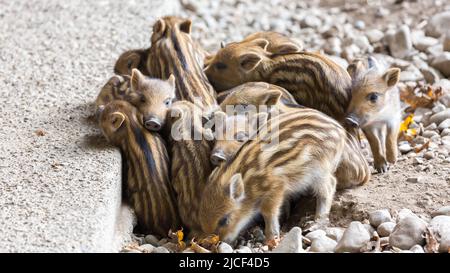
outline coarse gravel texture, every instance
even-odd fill
[[[119,151],[106,144],[92,119],[92,103],[101,87],[111,75],[114,61],[127,45],[142,46],[148,44],[150,28],[156,17],[173,12],[177,7],[178,2],[161,0],[143,1],[36,1],[20,0],[12,1],[0,0],[0,109],[2,116],[0,135],[0,252],[100,252],[117,251],[124,241],[130,241],[133,217],[130,210],[121,206],[121,159]]]

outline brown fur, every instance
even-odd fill
[[[269,31],[261,31],[263,32],[258,32],[251,34],[244,38],[243,43],[251,42],[260,39],[266,39],[269,43],[267,47],[267,51],[274,54],[280,54],[300,52],[304,48],[301,42],[297,40],[291,38],[283,34],[277,32]],[[214,59],[214,55],[210,55],[205,58],[205,67],[209,65],[212,59]]]
[[[204,55],[204,51],[199,50],[199,46],[194,43],[190,35],[191,27],[191,21],[187,19],[183,19],[178,17],[168,16],[158,20],[153,27],[153,33],[151,38],[152,44],[147,65],[153,76],[158,78],[167,79],[172,73],[175,77],[176,81],[176,95],[179,100],[186,100],[194,103],[199,97],[206,109],[217,104],[215,99],[216,94],[213,88],[209,83],[203,71],[202,66]]]
[[[145,75],[149,76],[150,72],[147,70],[147,66],[149,51],[149,49],[135,49],[129,50],[121,54],[115,64],[114,69],[114,73],[121,75],[131,75],[133,69],[137,69],[141,71]]]
[[[313,109],[307,109],[293,113],[287,113],[280,115],[276,121],[271,120],[270,124],[277,124],[279,128],[279,144],[273,149],[262,150],[272,132],[266,130],[257,139],[249,141],[242,146],[234,158],[229,163],[220,165],[211,175],[203,195],[200,212],[202,229],[205,234],[215,233],[224,241],[233,241],[239,233],[256,214],[261,213],[264,219],[266,239],[270,240],[279,235],[279,226],[278,219],[281,205],[287,197],[310,189],[317,195],[316,219],[319,223],[327,219],[336,186],[335,171],[343,152],[346,132],[336,121]]]
[[[125,101],[112,101],[105,108],[100,117],[100,126],[103,133],[109,142],[121,149],[127,168],[126,192],[130,202],[136,213],[138,220],[138,228],[140,232],[166,236],[170,229],[174,230],[179,228],[179,218],[175,200],[175,193],[170,183],[169,176],[169,159],[164,142],[158,134],[151,133],[144,129],[139,121],[139,114],[135,107]]]
[[[124,100],[127,95],[131,92],[130,85],[130,77],[125,75],[121,76],[117,75],[110,78],[107,82],[102,88],[97,97],[95,101],[95,108],[96,116],[99,116],[101,112],[108,103],[114,100]]]
[[[177,199],[181,219],[184,227],[194,232],[200,230],[200,222],[204,220],[199,218],[198,211],[200,202],[203,197],[203,190],[213,167],[209,161],[209,157],[212,146],[212,141],[206,140],[203,136],[204,130],[202,126],[202,112],[201,108],[187,101],[179,101],[174,103],[167,119],[171,129],[187,136],[195,137],[191,134],[197,133],[201,136],[201,140],[185,139],[187,138],[176,140],[172,134],[170,143],[172,163],[171,170],[173,186],[178,196]],[[185,125],[185,122],[192,122],[192,126]]]
[[[345,147],[342,160],[337,169],[336,176],[338,181],[337,188],[342,189],[364,184],[370,180],[370,170],[367,162],[362,152],[358,141],[355,137],[348,133],[346,138]],[[262,105],[272,106],[276,107],[276,113],[285,113],[299,111],[303,111],[299,106],[282,104],[280,99],[281,95],[280,90],[275,89],[271,90],[249,88],[237,90],[231,94],[220,104],[222,111],[226,111],[226,106],[229,105],[235,106],[244,104],[257,106]],[[233,157],[235,153],[246,141],[239,141],[235,138],[231,139],[217,140],[211,155],[212,162],[216,165],[222,161],[226,161]],[[235,137],[239,134],[248,135],[248,123],[253,125],[257,120],[254,118],[247,117],[247,123],[237,121],[239,115],[231,116],[226,117],[223,113],[222,122],[226,124],[221,128],[229,127]]]
[[[205,72],[212,85],[218,90],[225,90],[246,82],[255,81],[262,81],[281,86],[290,92],[299,104],[319,110],[341,122],[345,118],[345,113],[351,98],[351,79],[347,71],[323,55],[305,52],[278,54],[272,54],[266,50],[270,43],[262,38],[248,42],[242,42],[230,44],[218,51],[208,67],[206,67]]]

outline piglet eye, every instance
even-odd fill
[[[168,100],[167,98],[164,102],[164,104],[168,107],[170,107],[172,103],[172,99],[170,97]]]
[[[146,100],[144,96],[141,96],[140,101],[141,103],[145,103],[146,101]]]
[[[221,70],[223,70],[227,68],[227,65],[225,63],[219,62],[215,64],[216,69]]]
[[[373,103],[376,103],[378,99],[379,95],[378,93],[370,93],[367,97],[368,100]]]
[[[219,220],[218,225],[219,227],[223,227],[229,224],[229,219],[230,217],[228,213],[227,215],[226,215]]]

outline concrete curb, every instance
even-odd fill
[[[0,252],[116,252],[130,239],[134,220],[131,210],[121,204],[121,160],[119,151],[107,145],[91,118],[93,108],[92,103],[100,88],[112,74],[112,67],[115,59],[124,49],[148,46],[151,26],[156,17],[174,13],[179,9],[177,1],[152,0],[145,3],[115,0],[90,2],[74,1],[16,1],[1,4],[0,12],[5,23],[0,26],[0,38],[2,45],[0,52],[0,111],[2,115],[0,138]]]

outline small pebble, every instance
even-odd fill
[[[221,242],[218,248],[218,252],[221,253],[233,253],[233,248],[228,244],[224,242]]]
[[[164,247],[161,246],[159,247],[154,248],[153,252],[151,253],[170,253],[169,250],[168,250]]]
[[[380,224],[377,229],[377,233],[382,237],[386,237],[390,235],[394,229],[396,225],[395,223],[391,222],[385,222],[381,224]]]
[[[159,246],[159,240],[153,235],[146,235],[144,239],[147,244],[150,244],[154,246]]]
[[[372,226],[376,228],[377,227],[381,224],[385,222],[391,222],[392,220],[392,218],[390,212],[386,209],[382,209],[384,210],[377,210],[370,213],[369,214],[369,221]]]

